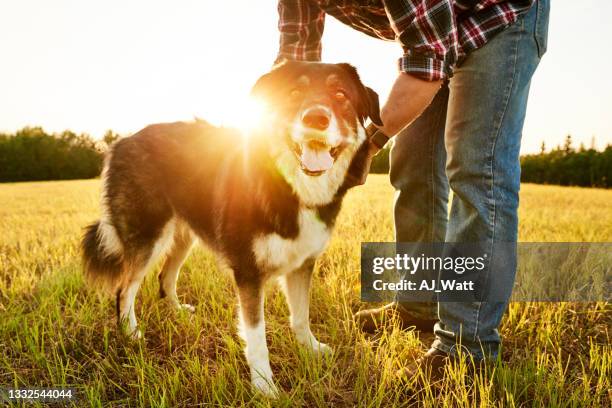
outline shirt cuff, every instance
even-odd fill
[[[424,80],[431,81],[443,80],[451,76],[450,68],[444,63],[444,60],[425,56],[419,53],[408,51],[398,60],[398,66],[400,71],[410,74]]]
[[[321,61],[321,50],[296,50],[294,51],[281,51],[277,54],[276,63],[286,60],[304,61],[319,62]]]

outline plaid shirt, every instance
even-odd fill
[[[348,25],[371,36],[387,40],[397,40],[402,46],[405,54],[398,60],[400,70],[430,81],[443,79],[452,75],[452,70],[470,52],[481,47],[495,35],[517,20],[519,15],[529,10],[535,0],[348,0],[278,0],[280,47],[277,61],[284,59],[319,61],[321,57],[321,41],[326,13]]]

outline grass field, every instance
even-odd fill
[[[268,401],[250,392],[248,372],[235,326],[235,300],[230,277],[218,273],[210,253],[198,248],[183,268],[178,290],[183,301],[196,305],[196,314],[177,314],[164,302],[158,300],[157,280],[151,273],[137,300],[137,310],[146,340],[133,343],[117,335],[112,301],[88,293],[83,286],[78,245],[83,226],[98,218],[99,180],[0,184],[0,387],[71,386],[82,391],[78,406],[269,406],[464,406],[609,407],[612,399],[612,348],[610,344],[612,309],[607,303],[574,304],[512,303],[500,329],[504,339],[504,365],[498,365],[492,373],[471,379],[463,365],[454,367],[440,389],[429,387],[418,390],[399,384],[394,378],[395,370],[418,354],[432,338],[420,338],[418,333],[392,327],[383,332],[376,344],[357,330],[350,316],[365,305],[359,302],[359,246],[361,241],[390,241],[393,236],[391,213],[393,192],[384,176],[371,176],[366,186],[351,192],[344,205],[333,240],[318,264],[312,295],[313,333],[336,350],[331,357],[313,358],[295,343],[287,325],[288,311],[281,294],[270,286],[266,307],[268,340],[273,371],[283,393],[277,401]],[[612,241],[612,191],[546,186],[524,185],[521,194],[520,241]]]

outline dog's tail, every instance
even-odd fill
[[[114,293],[119,285],[124,267],[124,263],[123,248],[113,225],[102,220],[86,227],[81,244],[85,273],[86,278],[93,287],[97,289],[102,289],[110,293]]]

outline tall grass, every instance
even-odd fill
[[[277,401],[267,400],[251,392],[241,343],[235,330],[235,299],[230,278],[217,271],[211,253],[198,248],[186,264],[179,280],[179,298],[196,306],[196,314],[176,313],[165,302],[158,300],[155,273],[150,273],[137,300],[137,310],[146,340],[131,342],[116,332],[112,301],[89,293],[83,285],[78,247],[82,227],[98,217],[99,181],[44,182],[0,185],[0,387],[69,386],[79,389],[78,406],[320,406],[459,406],[530,406],[591,407],[610,406],[612,400],[610,332],[612,313],[609,303],[512,303],[500,329],[504,339],[503,362],[477,377],[470,376],[466,365],[453,366],[441,387],[400,384],[393,373],[427,347],[432,336],[391,326],[374,339],[359,332],[350,316],[365,305],[359,301],[359,242],[392,240],[392,190],[384,176],[371,176],[366,186],[350,192],[330,246],[318,262],[312,295],[311,313],[314,333],[336,351],[330,357],[314,358],[295,342],[288,327],[288,310],[276,287],[270,287],[266,307],[268,344],[275,378],[283,392]],[[521,241],[610,241],[612,237],[612,191],[525,185],[521,194]]]

